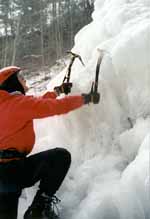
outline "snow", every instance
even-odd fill
[[[90,104],[68,114],[35,121],[36,139],[36,144],[32,153],[36,153],[40,151],[55,147],[65,147],[72,153],[72,164],[68,174],[57,194],[61,200],[61,219],[150,219],[150,183],[149,168],[150,138],[150,76],[149,72],[150,66],[150,0],[95,0],[95,10],[92,16],[93,20],[90,24],[81,29],[75,38],[75,44],[72,50],[81,55],[86,67],[83,67],[79,61],[76,61],[73,67],[71,78],[74,86],[71,94],[89,92],[91,83],[94,79],[95,73],[96,63],[99,53],[99,49],[105,50],[105,54],[100,71],[99,89],[101,94],[101,102],[97,105]],[[35,192],[35,188],[31,188],[30,190],[26,190],[25,199],[21,198],[19,216],[20,219],[23,212],[33,197],[32,196]],[[65,69],[51,81],[48,86],[49,91],[62,82],[66,69]]]

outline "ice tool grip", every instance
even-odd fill
[[[100,54],[98,58],[96,69],[95,80],[93,85],[92,83],[92,87],[94,88],[92,88],[94,93],[97,93],[98,91],[98,84],[99,76],[100,68],[104,55],[104,51],[102,50],[100,50]]]

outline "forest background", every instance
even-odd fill
[[[66,51],[71,49],[74,43],[74,36],[80,29],[91,21],[91,15],[94,9],[94,0],[0,0],[0,68],[10,65],[17,65],[21,67],[26,69],[30,68],[31,71],[35,71],[38,69],[47,69],[55,64],[56,60],[66,55]]]

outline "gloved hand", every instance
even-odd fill
[[[90,102],[94,104],[98,104],[100,100],[100,93],[90,93],[86,94],[82,94],[84,100],[84,104],[89,104]]]
[[[62,85],[54,87],[54,91],[59,95],[62,93],[63,93],[67,94],[71,92],[72,83],[68,82],[64,83]]]

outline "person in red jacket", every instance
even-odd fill
[[[54,211],[53,206],[58,200],[55,194],[63,181],[67,173],[71,163],[71,156],[70,152],[63,148],[56,148],[48,150],[29,156],[27,156],[33,148],[35,141],[35,135],[33,125],[33,120],[51,116],[64,114],[76,109],[90,102],[97,103],[99,102],[99,96],[93,97],[94,94],[86,94],[70,96],[66,96],[60,99],[57,99],[58,94],[63,93],[69,94],[71,87],[70,83],[61,84],[63,85],[56,87],[53,92],[46,92],[43,96],[37,97],[29,95],[26,95],[28,88],[25,80],[20,73],[21,68],[14,66],[10,66],[0,70],[0,116],[1,120],[0,125],[0,199],[0,219],[17,219],[18,200],[21,194],[22,189],[33,186],[37,182],[39,181],[39,187],[31,205],[24,214],[24,219],[57,219],[58,215]]]

